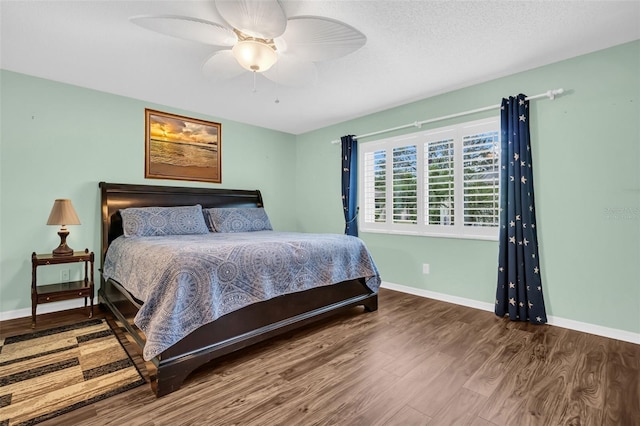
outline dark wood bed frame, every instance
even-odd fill
[[[352,307],[362,305],[366,311],[377,311],[377,294],[368,289],[363,278],[281,296],[251,305],[226,315],[196,330],[151,360],[156,367],[156,374],[151,376],[151,386],[158,398],[178,389],[189,374],[198,367],[212,360],[248,346],[301,327]],[[99,290],[100,300],[124,326],[137,345],[141,354],[145,343],[145,336],[133,323],[133,318],[143,303],[129,294],[118,282],[102,277],[102,267],[107,249],[114,239],[123,234],[122,221],[119,210],[127,207],[201,205],[205,208],[216,207],[263,207],[260,191],[119,184],[100,182],[102,227],[101,256],[101,286]]]

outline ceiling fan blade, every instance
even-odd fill
[[[288,19],[286,30],[280,38],[279,43],[276,43],[278,49],[305,60],[315,62],[338,58],[353,52],[365,45],[367,39],[365,35],[356,29],[339,21],[323,17],[301,16]]]
[[[190,41],[194,41],[206,44],[218,46],[233,46],[237,41],[237,36],[232,30],[216,23],[196,18],[168,15],[160,15],[158,16],[135,16],[128,19],[132,22],[142,27],[156,32]]]
[[[255,37],[266,39],[271,39],[279,36],[283,34],[287,25],[287,20],[283,9],[277,0],[216,0],[215,3],[218,12],[228,24],[246,34]]]
[[[222,50],[215,53],[203,64],[202,71],[205,76],[217,80],[223,80],[235,77],[245,72],[245,70],[240,66],[230,50]]]
[[[283,53],[278,53],[278,60],[270,69],[263,73],[268,79],[284,86],[295,87],[311,86],[317,81],[317,72],[315,64],[312,62],[300,59],[294,56]]]

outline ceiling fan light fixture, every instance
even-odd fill
[[[238,42],[232,49],[233,55],[240,65],[247,70],[255,72],[263,72],[267,70],[277,62],[277,55],[274,49],[267,44],[256,40],[244,40]]]

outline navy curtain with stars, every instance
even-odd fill
[[[529,104],[524,94],[502,100],[501,111],[501,144],[500,231],[498,277],[495,310],[496,315],[501,316],[508,314],[511,320],[527,321],[537,324],[547,323],[544,305],[536,228],[532,163],[529,126]]]
[[[348,135],[341,137],[342,153],[342,198],[345,221],[345,234],[354,236],[358,236],[357,221],[357,141],[353,135]]]

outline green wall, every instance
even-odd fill
[[[552,101],[545,99],[531,101],[531,125],[539,241],[541,248],[541,268],[547,313],[556,317],[640,334],[640,108],[640,42],[633,42],[384,111],[299,136],[297,146],[297,218],[300,231],[342,232],[343,226],[340,192],[340,147],[329,142],[347,134],[362,134],[499,103],[502,97],[522,93],[534,95],[562,87],[568,92]],[[379,267],[383,281],[491,304],[495,299],[497,242],[440,238],[361,233]],[[422,130],[485,117],[491,113],[484,113],[423,126]],[[430,264],[430,275],[422,274],[422,263]]]
[[[30,307],[31,252],[48,252],[58,245],[57,227],[45,225],[55,198],[71,198],[82,224],[70,227],[69,245],[78,251],[87,247],[98,253],[100,246],[98,181],[160,185],[215,187],[262,190],[265,206],[275,229],[295,231],[294,212],[290,207],[294,188],[295,136],[213,117],[209,117],[141,101],[1,70],[0,229],[0,313],[22,309]],[[144,111],[146,107],[222,123],[222,184],[217,184],[151,179],[144,179]],[[39,283],[54,282],[59,276],[61,268],[50,266],[38,273]],[[80,271],[72,268],[71,274],[79,275]]]
[[[99,201],[97,183],[102,180],[115,182],[261,189],[274,229],[342,233],[343,225],[340,191],[340,146],[329,142],[345,134],[359,134],[499,103],[501,97],[523,92],[531,96],[560,86],[569,92],[553,101],[537,100],[531,102],[531,124],[542,276],[548,315],[640,334],[640,92],[640,42],[634,42],[426,99],[297,136],[167,107],[5,71],[1,72],[0,239],[0,314],[30,307],[30,252],[47,252],[58,244],[56,228],[45,225],[54,198],[71,197],[83,225],[71,227],[70,245],[77,249],[88,247],[99,250]],[[374,255],[384,281],[484,303],[493,303],[496,277],[497,242],[365,233],[360,234]],[[144,107],[222,122],[223,181],[222,185],[144,179]],[[491,115],[486,113],[424,126],[422,130]],[[422,275],[422,263],[430,263],[430,274]],[[53,270],[46,279],[54,280],[58,272]]]

